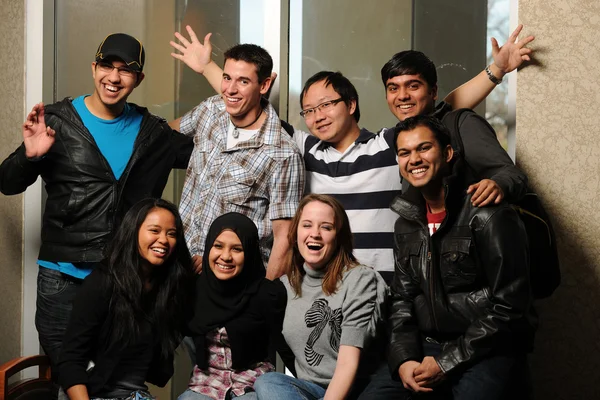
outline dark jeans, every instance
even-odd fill
[[[69,319],[72,309],[72,304],[78,289],[81,286],[82,280],[63,274],[58,271],[42,267],[39,267],[39,271],[37,281],[37,293],[35,323],[38,332],[40,344],[44,351],[49,357],[51,362],[52,378],[56,384],[58,371],[58,364],[63,337],[66,330]],[[55,386],[55,392],[57,392],[59,386]]]
[[[523,400],[531,398],[531,390],[526,356],[524,354],[505,353],[488,356],[460,373],[452,374],[440,385],[434,388],[433,393],[421,394],[416,394],[404,388],[401,382],[392,380],[387,365],[382,365],[372,378],[370,383],[360,396],[358,400],[379,399],[405,399],[442,400],[448,399],[459,400],[501,400],[505,399],[514,400]],[[423,341],[423,349],[425,356],[436,356],[442,351],[442,345]]]

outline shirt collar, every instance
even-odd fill
[[[256,148],[266,145],[277,147],[281,147],[281,131],[282,129],[280,120],[275,110],[267,100],[263,98],[261,101],[261,105],[267,117],[256,135],[254,135],[249,141],[239,142],[234,148],[223,150],[229,152],[243,149]],[[224,101],[221,97],[219,100],[219,106],[223,111],[220,118],[226,132],[230,120],[229,115],[226,111]]]
[[[366,143],[374,137],[375,137],[375,134],[367,130],[368,129],[361,128],[360,131],[358,138],[356,139],[354,143],[357,144],[361,144]],[[319,145],[319,150],[324,150],[333,145],[329,142],[321,141]]]

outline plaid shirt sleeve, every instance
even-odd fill
[[[206,114],[208,107],[208,100],[201,103],[188,112],[181,118],[180,123],[180,133],[181,133],[187,136],[195,136],[199,122],[202,118],[206,118]]]
[[[303,195],[305,182],[305,173],[303,159],[299,153],[296,152],[281,161],[271,175],[270,186],[270,198],[269,217],[271,220],[292,218],[297,210],[299,203]]]

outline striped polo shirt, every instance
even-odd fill
[[[390,208],[391,200],[401,192],[401,179],[393,145],[394,129],[385,129],[376,134],[361,128],[360,134],[356,141],[341,154],[331,145],[306,132],[295,131],[293,136],[303,155],[306,171],[306,192],[331,195],[341,202],[346,210],[354,237],[355,255],[361,264],[374,267],[389,282],[394,271],[393,248],[393,236],[394,226],[397,216]]]

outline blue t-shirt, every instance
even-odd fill
[[[132,155],[135,140],[139,132],[143,116],[133,107],[126,103],[123,112],[115,119],[107,120],[96,117],[90,112],[84,102],[85,96],[80,96],[73,100],[72,103],[83,123],[94,139],[100,151],[107,161],[116,180],[120,178]],[[38,260],[40,266],[56,270],[71,276],[82,279],[86,277],[92,270],[94,263],[77,263],[53,262]]]

